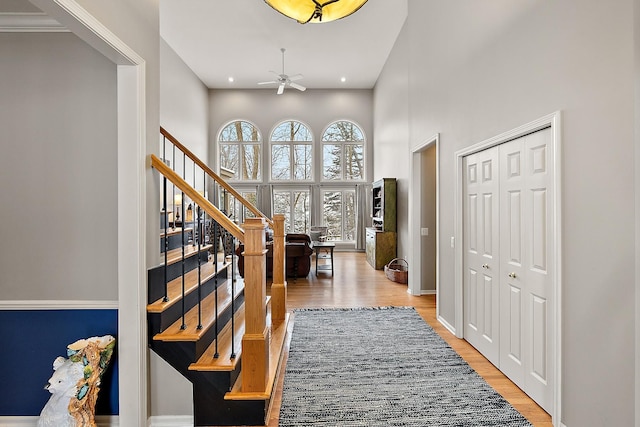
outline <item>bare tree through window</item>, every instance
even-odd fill
[[[313,163],[312,152],[312,134],[308,127],[298,121],[290,120],[281,123],[274,130],[271,136],[271,179],[279,181],[289,180],[302,181],[307,181],[312,179],[312,167]]]
[[[220,134],[219,140],[220,166],[230,170],[234,171],[234,179],[246,181],[256,181],[261,179],[261,137],[257,128],[249,122],[237,120],[224,127]]]

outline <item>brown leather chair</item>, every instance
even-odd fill
[[[311,266],[311,256],[313,251],[310,246],[311,240],[308,235],[300,233],[301,234],[288,234],[285,236],[286,270],[286,276],[295,278],[298,277],[305,277],[309,274]],[[266,255],[266,273],[267,277],[272,277],[273,269],[273,247],[271,242],[268,242],[266,246],[268,251]],[[244,247],[241,243],[236,250],[238,270],[241,277],[244,277],[244,258],[242,254]]]

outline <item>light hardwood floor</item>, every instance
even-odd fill
[[[309,277],[288,280],[287,292],[288,311],[296,308],[329,307],[401,306],[414,306],[418,312],[451,347],[456,351],[497,391],[536,427],[552,427],[550,416],[499,371],[468,343],[455,337],[436,320],[436,312],[435,295],[413,296],[407,293],[407,286],[390,281],[385,276],[383,271],[376,271],[367,264],[364,253],[346,252],[335,252],[335,272],[333,277],[328,272],[320,272],[315,276],[314,264]],[[268,427],[277,427],[279,409],[281,400],[284,369],[281,370],[269,420]]]

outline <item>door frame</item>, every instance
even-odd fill
[[[117,203],[117,227],[118,241],[117,245],[118,331],[117,341],[119,366],[119,413],[117,417],[119,425],[147,425],[147,396],[146,297],[146,169],[146,61],[133,49],[107,28],[75,0],[29,0],[85,42],[116,64],[117,74]]]
[[[440,228],[439,221],[439,206],[440,202],[439,191],[440,174],[439,159],[439,133],[436,134],[413,147],[410,152],[410,186],[408,194],[420,194],[420,198],[409,197],[408,208],[409,236],[414,236],[409,241],[409,249],[408,262],[409,266],[414,266],[408,277],[408,292],[412,295],[421,295],[422,273],[420,266],[422,257],[422,246],[421,227],[422,207],[421,198],[423,193],[422,184],[422,178],[424,173],[421,159],[422,153],[430,147],[435,145],[436,181],[436,225],[435,229],[436,249],[436,315],[439,319],[439,296],[440,272],[439,263],[440,249],[439,232]]]
[[[550,357],[555,361],[553,372],[553,406],[551,415],[554,422],[561,420],[562,376],[562,318],[561,314],[562,302],[562,265],[561,176],[561,112],[557,111],[531,122],[455,152],[455,171],[456,175],[455,192],[455,227],[453,241],[455,247],[454,252],[455,308],[454,333],[459,338],[464,338],[463,263],[463,193],[463,157],[498,145],[548,127],[551,127],[551,143],[550,168],[554,173],[551,185],[554,190],[554,196],[549,207],[552,211],[553,225],[553,237],[550,243],[551,251],[550,257],[554,260],[554,271],[552,277],[554,288],[552,292],[551,317],[553,325],[550,329],[552,347]]]

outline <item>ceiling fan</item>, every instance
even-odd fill
[[[260,85],[273,84],[278,84],[277,94],[279,95],[284,92],[285,87],[291,87],[296,89],[300,91],[305,91],[306,87],[294,82],[303,78],[303,74],[297,74],[290,76],[285,74],[284,67],[284,56],[286,49],[281,47],[282,57],[282,72],[283,73],[279,74],[274,71],[270,71],[278,77],[275,80],[262,82],[257,83]]]

